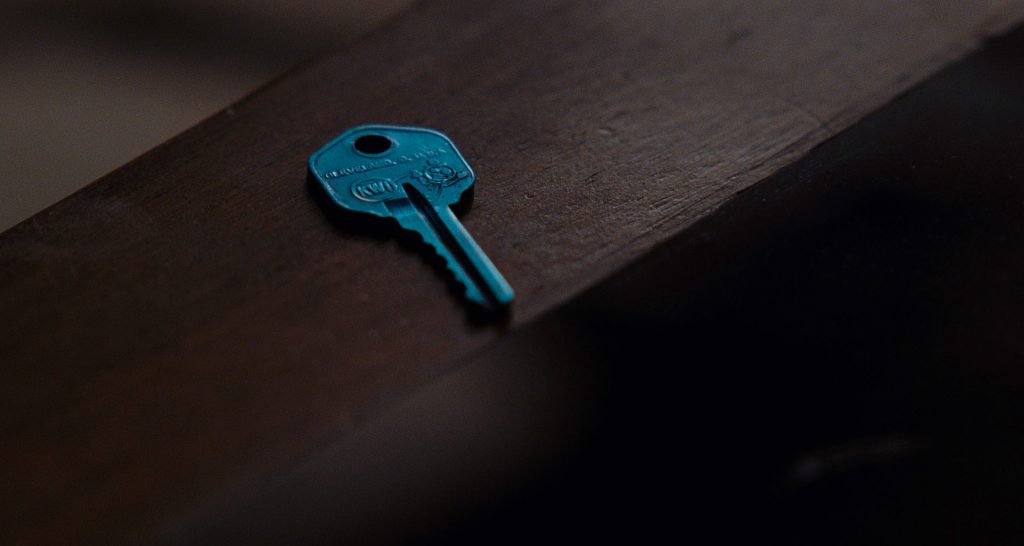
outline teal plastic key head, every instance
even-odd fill
[[[363,125],[348,130],[314,153],[309,160],[309,171],[323,187],[334,202],[345,209],[387,217],[392,215],[385,203],[407,197],[407,187],[412,184],[433,206],[450,206],[458,202],[462,193],[475,183],[474,172],[450,139],[441,132],[426,128],[382,125]]]

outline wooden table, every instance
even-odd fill
[[[868,4],[852,1],[749,5],[745,2],[528,2],[481,7],[470,1],[428,1],[346,49],[296,71],[0,236],[0,361],[3,365],[0,534],[16,543],[185,541],[189,532],[234,511],[233,502],[280,487],[282,476],[315,460],[389,407],[471,363],[493,360],[510,335],[525,330],[697,222],[1024,16],[1024,2],[890,1]],[[508,325],[473,322],[437,272],[391,235],[362,230],[326,210],[304,171],[307,155],[346,127],[367,122],[415,124],[443,129],[456,141],[479,176],[475,200],[463,221],[517,290],[518,300]]]

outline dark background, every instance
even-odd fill
[[[234,102],[295,65],[355,39],[410,6],[413,0],[314,0],[299,2],[280,0],[6,0],[0,11],[0,211],[1,232]]]

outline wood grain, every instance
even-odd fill
[[[478,174],[475,204],[463,221],[515,288],[519,299],[508,328],[516,328],[578,294],[759,181],[1024,15],[1024,2],[925,1],[748,3],[742,2],[531,2],[488,5],[459,0],[429,2],[332,57],[299,70],[0,236],[0,431],[1,535],[22,543],[139,541],[216,502],[226,492],[252,488],[357,426],[360,419],[497,341],[501,328],[473,323],[434,270],[404,245],[332,221],[318,205],[304,172],[307,155],[346,127],[370,121],[435,126],[451,135]]]

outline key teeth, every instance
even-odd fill
[[[433,243],[429,242],[427,237],[417,231],[413,231],[419,238],[421,243],[431,249],[432,253],[443,261],[450,278],[461,287],[461,295],[466,298],[477,303],[483,304],[482,299],[482,295],[476,294],[476,290],[473,289],[472,283],[458,272],[462,269],[449,252],[441,250]]]

